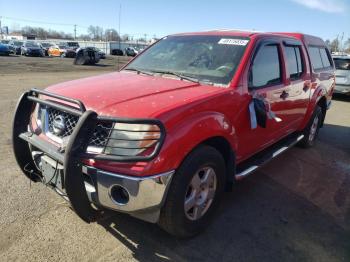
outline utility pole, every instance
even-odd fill
[[[74,40],[76,40],[76,29],[77,25],[75,23],[74,28]]]
[[[119,37],[119,49],[121,49],[121,28],[120,30],[121,24],[121,5],[120,3],[119,10],[119,19],[118,24],[119,30],[118,28],[119,33],[118,31]]]
[[[121,5],[120,3],[119,10],[118,25],[118,30],[119,40],[118,38],[119,42],[119,50],[121,50],[121,34],[120,30],[121,22]],[[119,54],[117,57],[117,69],[119,72],[120,67],[119,69]]]

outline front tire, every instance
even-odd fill
[[[218,207],[224,190],[225,176],[225,163],[221,154],[215,148],[204,145],[196,148],[193,152],[188,155],[179,168],[173,178],[168,192],[166,201],[161,211],[159,223],[160,227],[174,236],[182,238],[194,236],[204,230],[210,222]]]
[[[317,105],[316,106],[314,112],[308,124],[304,130],[303,129],[304,138],[297,144],[300,146],[304,148],[308,148],[314,146],[316,138],[317,138],[322,121],[323,117],[323,113],[321,107]]]

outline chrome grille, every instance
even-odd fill
[[[79,117],[69,114],[53,108],[49,108],[47,109],[48,115],[48,124],[49,132],[53,134],[54,134],[53,128],[53,124],[54,120],[57,116],[61,116],[63,117],[65,121],[66,127],[63,133],[59,135],[54,135],[60,138],[63,138],[68,136],[71,135],[78,121]]]
[[[112,128],[112,123],[99,123],[96,127],[92,136],[89,142],[89,145],[92,146],[101,147],[105,147],[107,143],[108,138]]]
[[[50,134],[62,139],[71,135],[80,117],[52,108],[47,108],[48,131]],[[92,136],[89,141],[89,146],[98,147],[105,147],[111,130],[114,125],[110,122],[102,122],[97,124]],[[58,116],[64,117],[66,128],[62,134],[58,135],[54,133],[53,125],[54,119]]]

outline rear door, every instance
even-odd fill
[[[313,77],[318,88],[320,86],[322,89],[326,90],[329,95],[335,81],[334,72],[333,62],[330,54],[328,50],[325,46],[308,45],[308,49],[309,53],[313,70]]]
[[[286,68],[286,84],[288,87],[288,94],[287,101],[284,105],[287,111],[288,111],[289,131],[293,132],[297,129],[303,120],[309,104],[311,89],[311,79],[310,74],[306,74],[309,70],[306,61],[306,51],[299,40],[292,40],[288,39],[283,41],[283,45],[284,56]]]

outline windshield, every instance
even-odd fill
[[[53,46],[49,43],[42,43],[40,44],[44,47],[48,47]]]
[[[27,47],[39,47],[39,45],[37,43],[33,42],[26,42],[25,45]]]
[[[125,69],[136,70],[153,73],[168,73],[186,76],[194,78],[201,82],[209,82],[213,84],[224,85],[228,85],[232,78],[244,52],[246,46],[249,40],[248,38],[242,38],[238,39],[234,37],[224,36],[170,36],[164,38],[154,45],[145,51],[128,65]]]
[[[335,58],[333,59],[335,64],[336,69],[341,70],[350,70],[350,58],[348,59],[343,59]]]
[[[10,40],[2,40],[1,43],[5,44],[9,44]]]
[[[68,46],[71,47],[79,47],[79,44],[76,42],[68,42]]]
[[[23,42],[20,42],[16,41],[14,42],[13,42],[15,46],[22,46],[23,44]]]

